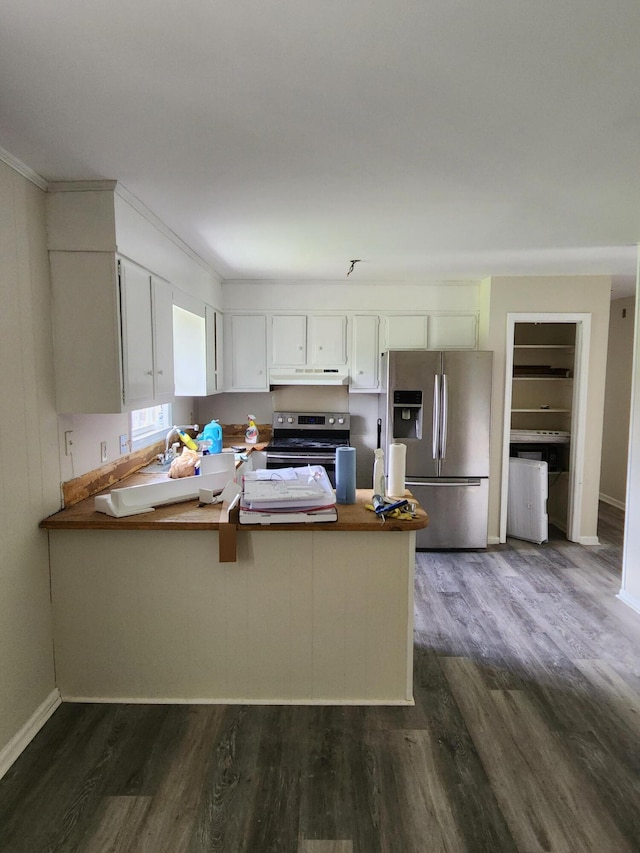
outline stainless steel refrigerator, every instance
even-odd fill
[[[382,354],[383,392],[380,399],[380,412],[385,459],[389,458],[389,445],[394,439],[406,445],[406,485],[430,516],[429,526],[417,532],[417,549],[485,548],[487,544],[491,394],[493,353],[481,351],[437,351],[395,350]]]

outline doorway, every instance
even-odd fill
[[[586,418],[586,395],[591,318],[589,314],[547,313],[516,313],[507,315],[506,361],[500,528],[500,542],[506,542],[509,480],[509,459],[511,455],[522,455],[547,461],[549,470],[549,491],[548,510],[550,521],[564,531],[569,540],[586,544],[581,536],[582,480]]]

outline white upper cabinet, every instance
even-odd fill
[[[57,411],[61,413],[115,413],[170,402],[174,395],[173,299],[176,284],[197,295],[214,289],[213,277],[186,247],[177,243],[153,221],[116,191],[115,181],[51,185],[47,198],[47,225],[51,276]],[[196,295],[201,312],[204,318],[204,300]]]
[[[309,331],[309,341],[307,363],[314,366],[343,365],[347,364],[347,318],[343,315],[329,315],[313,314],[308,317]]]
[[[119,266],[122,336],[123,378],[123,403],[134,408],[141,408],[154,398],[153,334],[151,300],[151,273],[120,259]]]
[[[121,311],[123,379],[123,405],[128,409],[135,409],[171,401],[174,391],[172,293],[170,285],[132,262],[120,258],[118,262]]]
[[[127,410],[123,397],[123,384],[119,286],[116,255],[107,252],[66,251],[49,251],[52,286],[52,309],[54,336],[54,360],[56,380],[56,405],[58,413],[115,413]],[[150,346],[150,319],[146,336],[146,347]],[[148,296],[146,312],[149,315]],[[147,388],[151,383],[147,375]]]
[[[206,334],[206,391],[208,396],[224,391],[223,362],[223,314],[211,306],[205,305]]]
[[[352,391],[377,391],[379,386],[379,357],[380,353],[379,340],[379,317],[374,315],[354,315],[352,331],[353,338],[351,353],[350,387]]]
[[[429,348],[434,350],[445,349],[475,349],[477,345],[477,318],[476,314],[456,315],[434,315],[429,316]]]
[[[286,315],[274,314],[271,318],[271,364],[279,366],[304,366],[307,362],[307,315]]]
[[[162,279],[152,275],[151,286],[154,380],[154,401],[158,404],[171,402],[174,394],[174,370],[172,294],[172,288],[170,284]]]
[[[424,314],[390,315],[385,318],[385,349],[393,350],[400,349],[426,349],[428,342],[428,316]]]
[[[231,314],[225,316],[224,349],[225,377],[225,391],[268,391],[268,378],[266,350],[266,314]]]

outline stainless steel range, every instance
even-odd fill
[[[310,464],[321,465],[325,467],[331,483],[335,488],[335,464],[336,448],[340,446],[348,446],[350,441],[350,413],[286,412],[273,412],[273,439],[265,448],[267,469],[273,469]]]

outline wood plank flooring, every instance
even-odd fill
[[[0,850],[7,853],[205,853],[431,853],[436,851],[610,853],[640,852],[640,618],[614,597],[620,586],[622,513],[602,505],[599,546],[584,548],[555,535],[542,547],[515,540],[483,552],[423,553],[417,555],[415,642],[415,707],[343,707],[63,705],[0,783]]]

